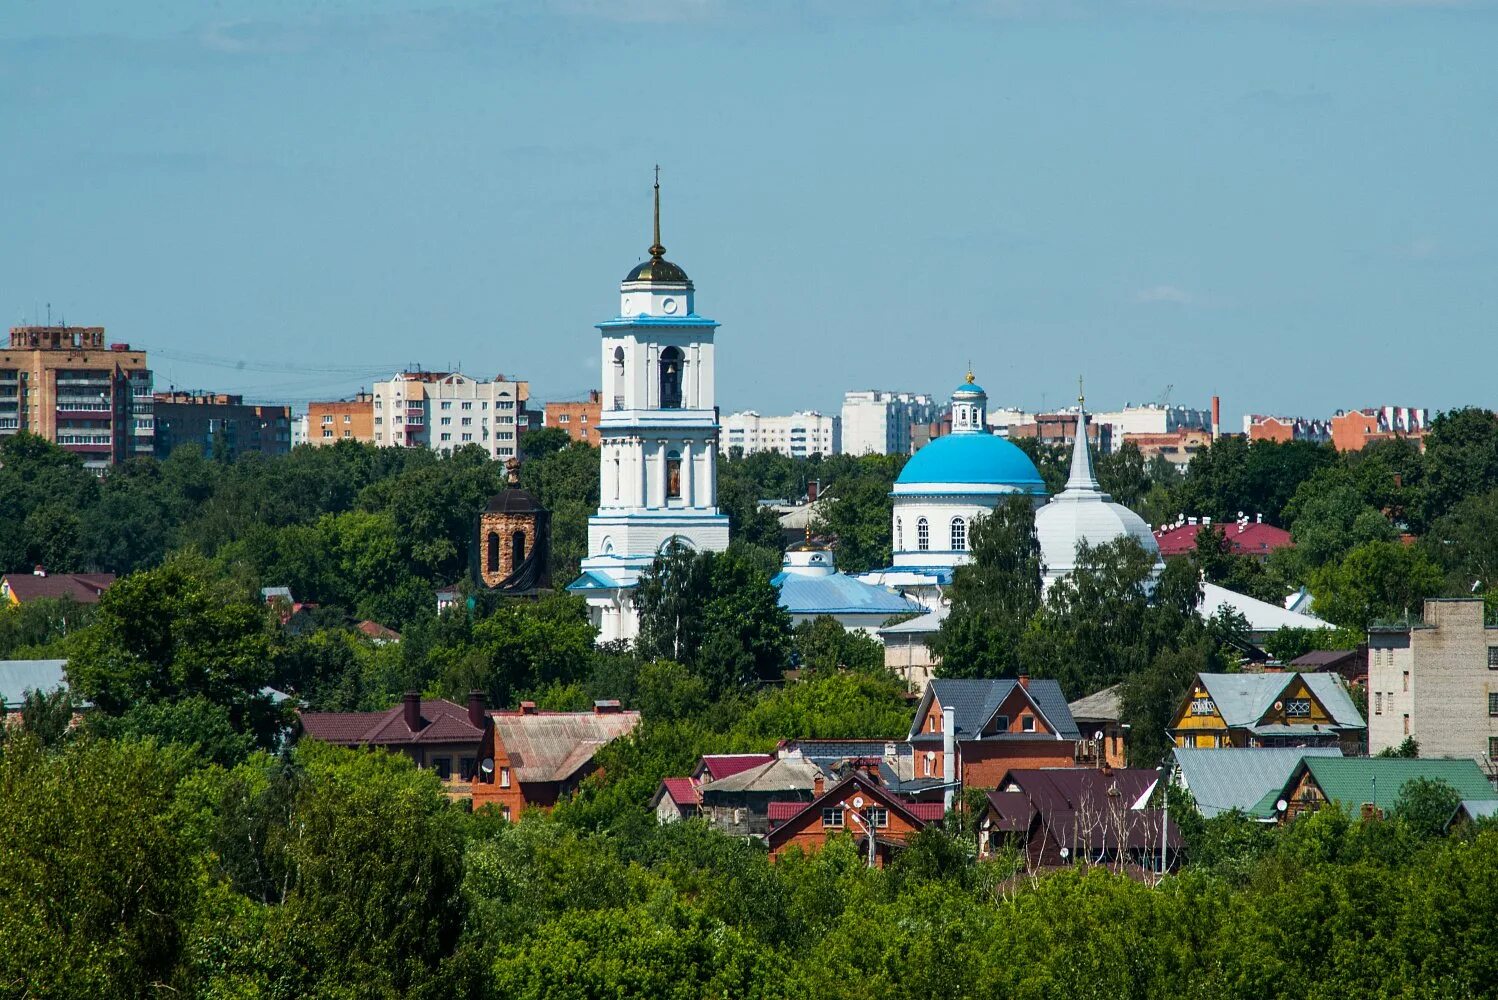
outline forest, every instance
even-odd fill
[[[505,483],[505,470],[471,449],[449,456],[348,444],[226,461],[185,446],[164,461],[136,460],[98,479],[58,448],[23,433],[0,445],[0,568],[120,573],[97,607],[42,600],[0,610],[0,658],[67,657],[72,693],[29,697],[0,751],[0,996],[394,997],[845,996],[912,996],[1483,996],[1498,979],[1498,832],[1483,824],[1446,831],[1440,794],[1411,796],[1384,820],[1356,820],[1329,808],[1280,830],[1232,816],[1184,823],[1188,865],[1156,887],[1097,870],[1032,878],[1010,859],[976,862],[970,821],[960,808],[881,871],[864,868],[850,843],[781,864],[696,822],[657,827],[648,802],[661,776],[686,773],[701,753],[771,749],[779,738],[901,736],[912,707],[874,642],[823,620],[792,628],[767,581],[779,561],[780,525],[760,500],[797,498],[815,481],[826,498],[812,530],[834,543],[840,568],[857,572],[890,558],[889,492],[900,458],[728,456],[718,490],[737,540],[726,554],[667,553],[640,589],[644,631],[637,649],[597,648],[579,598],[497,601],[468,582],[474,516]],[[1488,594],[1498,560],[1498,420],[1472,408],[1438,416],[1422,450],[1397,440],[1345,455],[1320,446],[1221,440],[1180,473],[1127,447],[1098,461],[1104,487],[1158,525],[1184,514],[1231,520],[1241,512],[1289,528],[1297,544],[1263,562],[1226,553],[1203,531],[1195,555],[1171,562],[1151,601],[1141,598],[1142,549],[1115,544],[1084,553],[1076,578],[1040,596],[1032,520],[1020,504],[979,523],[939,642],[949,676],[1055,676],[1072,698],[1120,681],[1136,733],[1155,732],[1195,670],[1236,669],[1242,622],[1193,614],[1201,578],[1273,600],[1306,585],[1334,632],[1275,637],[1287,655],[1314,642],[1355,642],[1369,623],[1418,615],[1423,596]],[[436,778],[398,757],[297,742],[294,709],[385,709],[409,689],[453,698],[477,687],[498,707],[526,698],[558,710],[616,697],[645,717],[634,736],[610,746],[576,798],[514,824],[449,803]],[[597,451],[545,430],[526,438],[520,482],[553,511],[553,584],[566,584],[584,550],[586,518],[597,503]],[[259,596],[261,586],[287,586],[307,611],[285,622]],[[458,582],[474,603],[437,616],[433,590]],[[1025,442],[1051,485],[1063,479],[1064,456]],[[376,643],[352,626],[366,618],[400,631],[400,642]],[[1134,765],[1158,764],[1162,743],[1143,736],[1130,747]]]

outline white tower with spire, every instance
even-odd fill
[[[1097,546],[1127,535],[1135,538],[1155,559],[1152,583],[1163,569],[1157,541],[1146,522],[1130,509],[1113,501],[1110,495],[1103,491],[1095,474],[1090,454],[1084,396],[1079,378],[1078,419],[1068,478],[1064,490],[1036,511],[1036,531],[1044,564],[1043,586],[1047,589],[1057,580],[1075,571],[1078,544],[1085,542],[1090,546]]]
[[[728,518],[717,509],[716,470],[719,431],[714,388],[714,340],[717,322],[696,314],[694,285],[681,268],[666,259],[660,236],[659,167],[654,188],[654,238],[648,260],[633,268],[621,284],[620,315],[601,323],[602,407],[600,422],[600,506],[588,525],[588,556],[581,564],[582,574],[567,590],[585,595],[600,642],[633,641],[639,632],[632,596],[640,575],[672,540],[695,550],[723,551],[729,543]]]

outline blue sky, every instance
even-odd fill
[[[0,31],[0,307],[8,324],[61,316],[150,350],[159,383],[291,400],[336,397],[406,364],[528,377],[540,398],[578,397],[597,382],[594,324],[617,310],[617,283],[649,245],[650,165],[663,164],[664,243],[697,282],[699,311],[720,320],[720,404],[726,409],[836,409],[845,388],[906,388],[946,394],[971,362],[996,403],[1052,406],[1071,397],[1080,372],[1097,407],[1159,397],[1202,405],[1217,392],[1230,419],[1245,411],[1322,415],[1348,406],[1498,404],[1498,73],[1493,72],[1498,4],[1386,0],[952,0],[924,3],[877,0],[510,0],[8,0]]]

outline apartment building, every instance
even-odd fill
[[[25,430],[43,437],[80,456],[87,467],[98,472],[133,457],[154,454],[153,383],[145,351],[133,351],[127,343],[106,343],[104,327],[23,326],[11,328],[9,346],[0,352],[0,438]]]
[[[1491,763],[1498,758],[1498,628],[1485,624],[1484,603],[1481,599],[1427,599],[1420,623],[1370,628],[1368,638],[1368,695],[1369,753],[1399,746],[1407,736],[1416,739],[1421,757],[1468,757]]]
[[[601,393],[596,390],[591,390],[586,401],[557,401],[545,402],[543,410],[543,426],[550,428],[557,428],[566,432],[572,440],[594,445],[599,444],[598,424],[601,413]]]
[[[267,455],[283,455],[289,453],[292,443],[292,422],[290,406],[245,404],[239,395],[173,391],[154,394],[155,454],[164,459],[178,446],[190,443],[198,445],[205,455],[222,455],[231,460],[245,453],[256,452]]]
[[[722,418],[719,450],[726,454],[736,448],[746,455],[764,451],[776,451],[795,457],[803,458],[815,454],[828,456],[840,453],[841,441],[841,422],[839,418],[822,414],[816,411],[803,411],[784,416],[764,416],[753,410],[734,413]]]
[[[1331,440],[1337,451],[1359,451],[1372,443],[1399,437],[1408,438],[1420,445],[1429,427],[1429,411],[1423,408],[1385,406],[1338,412],[1329,420]]]
[[[1182,431],[1211,431],[1213,424],[1211,411],[1158,403],[1134,404],[1126,403],[1121,410],[1091,414],[1092,423],[1111,425],[1116,439],[1127,435],[1167,435]]]
[[[518,456],[518,437],[531,426],[527,406],[530,385],[526,381],[508,380],[501,374],[491,381],[481,381],[458,372],[402,372],[373,386],[373,438],[381,446],[426,447],[445,454],[469,444],[481,446],[492,458],[502,460]]]
[[[941,409],[930,395],[898,391],[861,390],[845,392],[841,416],[841,450],[847,454],[908,454],[912,452],[912,425],[930,425],[937,420]]]
[[[352,398],[335,401],[317,401],[308,403],[308,413],[304,416],[306,443],[319,446],[335,444],[345,439],[364,443],[374,443],[374,394],[361,391]]]
[[[1331,440],[1331,428],[1328,421],[1308,418],[1250,414],[1243,417],[1244,432],[1251,442],[1262,440],[1283,443],[1294,441],[1308,441],[1314,443],[1325,443]]]

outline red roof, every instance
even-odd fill
[[[767,807],[767,818],[771,824],[779,823],[791,818],[804,809],[808,803],[800,801],[770,801]]]
[[[1294,545],[1290,532],[1272,525],[1256,522],[1243,525],[1238,522],[1215,523],[1211,527],[1227,540],[1232,552],[1237,555],[1266,556],[1275,550]],[[1202,525],[1187,524],[1172,528],[1157,530],[1154,534],[1162,556],[1171,557],[1189,553],[1195,550],[1196,536]]]
[[[305,734],[330,743],[352,746],[385,746],[424,743],[479,743],[484,731],[470,722],[466,708],[444,699],[423,699],[420,703],[421,726],[414,731],[406,724],[403,703],[381,712],[334,713],[330,712],[305,712],[300,715]]]
[[[770,754],[720,754],[716,755],[702,755],[698,770],[705,769],[711,780],[719,780],[768,763],[775,758]]]
[[[17,573],[0,576],[0,589],[8,593],[15,602],[22,603],[32,600],[70,598],[79,603],[98,604],[101,594],[112,585],[116,578],[113,573],[73,574],[53,574],[41,575]]]
[[[696,785],[690,778],[684,777],[663,778],[662,784],[666,792],[675,804],[682,807],[694,807],[700,804],[701,798]]]
[[[356,625],[357,631],[372,639],[399,642],[401,638],[400,634],[393,629],[371,620],[363,620]]]
[[[943,821],[945,814],[945,808],[942,802],[916,802],[905,805],[909,812],[917,818],[927,823]]]

